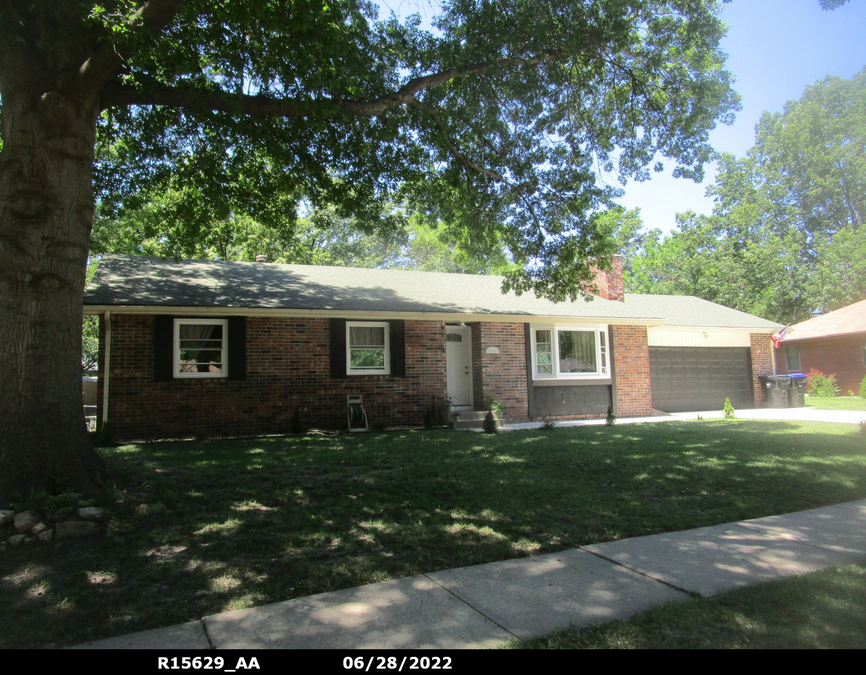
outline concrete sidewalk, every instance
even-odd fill
[[[684,531],[591,545],[551,554],[443,571],[215,615],[187,624],[88,643],[77,648],[248,649],[275,648],[463,648],[494,647],[510,639],[543,635],[572,624],[581,626],[632,615],[655,606],[781,578],[866,559],[866,500],[812,510]]]

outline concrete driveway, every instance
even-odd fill
[[[810,407],[777,409],[773,408],[743,409],[736,410],[736,419],[744,419],[806,421],[858,424],[866,419],[866,411],[822,410]],[[652,423],[668,421],[693,421],[699,419],[720,419],[724,416],[721,410],[702,411],[664,414],[650,417],[617,418],[616,424]],[[594,419],[592,420],[567,420],[557,421],[557,427],[564,427],[606,424],[604,419]],[[511,423],[503,426],[503,430],[534,429],[543,426],[540,422]]]

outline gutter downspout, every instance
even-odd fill
[[[103,428],[108,422],[109,388],[110,359],[111,343],[111,320],[110,311],[106,310],[104,315],[105,325],[105,359],[103,371],[103,401],[102,422]]]

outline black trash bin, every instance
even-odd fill
[[[805,407],[805,397],[807,377],[805,373],[789,373],[788,376],[791,380],[790,387],[788,393],[788,407]]]
[[[787,408],[789,404],[788,399],[791,383],[791,378],[785,375],[767,375],[759,377],[765,390],[767,397],[768,407],[773,408]]]

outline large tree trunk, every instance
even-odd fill
[[[37,491],[49,491],[65,486],[89,493],[98,492],[105,485],[106,467],[88,441],[83,418],[81,379],[82,299],[93,207],[92,173],[97,106],[94,101],[84,102],[18,75],[3,82],[2,149],[0,153],[0,412],[0,505]]]

